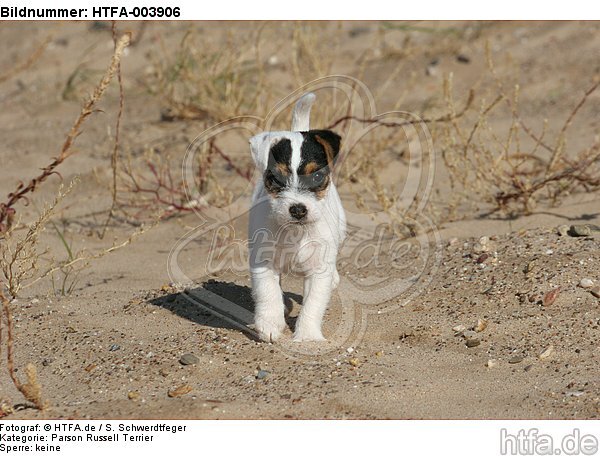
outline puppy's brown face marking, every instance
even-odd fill
[[[315,140],[322,146],[326,156],[329,168],[332,168],[334,163],[334,153],[332,145],[325,139],[318,135],[315,135]]]
[[[315,161],[309,161],[304,164],[303,169],[299,170],[299,174],[307,175],[313,173],[319,169],[321,169],[320,168],[319,164]]]
[[[283,139],[271,146],[267,168],[263,176],[265,188],[271,195],[276,197],[289,184],[291,176],[291,160],[292,152],[291,141],[288,139]]]
[[[283,176],[289,176],[290,174],[290,170],[288,164],[278,163],[275,165],[277,172]]]

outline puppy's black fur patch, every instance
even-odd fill
[[[286,185],[290,175],[291,175],[291,160],[292,152],[291,141],[288,139],[282,139],[272,146],[269,153],[268,165],[263,177],[265,187],[269,193],[276,194],[282,191]]]
[[[329,130],[311,130],[307,132],[302,132],[304,139],[301,148],[301,160],[298,172],[300,174],[308,174],[304,171],[311,162],[318,164],[318,170],[326,166],[332,167],[340,149],[341,137],[335,133]],[[328,157],[328,152],[332,155]]]
[[[341,139],[339,135],[329,130],[311,130],[307,132],[302,132],[304,139],[301,148],[301,159],[298,171],[299,181],[301,186],[315,193],[319,199],[323,197],[330,181],[330,173],[339,152]]]

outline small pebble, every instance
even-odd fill
[[[478,243],[474,246],[474,251],[477,253],[487,252],[490,251],[489,240],[488,236],[484,236],[479,239]]]
[[[568,234],[573,237],[582,237],[591,236],[591,230],[589,226],[585,225],[572,225],[569,230]]]
[[[569,397],[578,397],[584,394],[584,391],[579,390],[576,390],[572,391],[568,391],[564,394]]]
[[[458,325],[452,328],[452,329],[456,334],[454,335],[461,335],[466,329],[465,325]]]
[[[138,400],[140,397],[140,393],[136,391],[132,391],[128,392],[128,399],[133,400]]]
[[[524,359],[524,357],[520,356],[515,356],[511,358],[507,361],[511,364],[516,364],[522,362]]]
[[[113,344],[109,347],[109,351],[113,352],[116,351],[120,350],[121,346],[117,344]]]
[[[183,355],[182,355],[180,359],[179,360],[180,364],[185,365],[194,365],[199,363],[199,358],[195,355],[191,353],[187,353]]]
[[[524,270],[525,274],[530,274],[536,268],[537,264],[537,258],[534,258],[528,262]]]
[[[553,290],[552,290],[545,294],[542,300],[543,307],[544,306],[549,306],[553,304],[556,300],[562,288],[558,287]]]
[[[256,379],[261,380],[265,378],[269,375],[270,372],[265,370],[259,370],[256,375]]]
[[[185,384],[173,389],[168,391],[167,395],[169,396],[167,397],[175,398],[180,397],[189,393],[192,391],[192,387],[189,385]]]
[[[586,288],[584,289],[591,288],[594,286],[594,282],[592,279],[586,278],[584,278],[580,280],[579,285],[582,288]]]
[[[487,367],[490,368],[496,367],[498,365],[498,361],[495,359],[489,359],[486,364]]]
[[[548,358],[553,354],[555,350],[553,346],[551,345],[545,349],[545,350],[540,353],[539,358],[541,360],[547,359]]]
[[[438,72],[435,66],[429,65],[426,67],[425,74],[428,76],[435,76],[437,73]]]
[[[349,364],[353,366],[354,367],[358,367],[360,364],[359,360],[357,358],[353,358],[349,360]]]
[[[462,335],[466,339],[476,338],[477,334],[475,331],[471,330],[465,330]]]
[[[589,290],[592,295],[597,298],[600,298],[600,287],[596,286],[597,287],[594,287]]]
[[[483,319],[478,319],[477,325],[475,327],[475,332],[481,332],[485,330],[487,328],[488,324],[487,320]]]
[[[476,263],[479,264],[481,264],[485,262],[490,256],[488,253],[483,253],[476,259]]]
[[[561,236],[567,236],[568,233],[570,228],[568,225],[560,225],[557,229],[558,234]]]
[[[480,345],[481,341],[479,339],[475,338],[471,338],[466,341],[466,345],[468,348],[472,348]]]
[[[348,347],[346,350],[347,353],[350,354],[354,352],[354,348],[352,347]]]

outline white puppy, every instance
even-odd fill
[[[250,143],[253,158],[262,175],[255,187],[249,221],[249,237],[250,269],[255,310],[255,327],[261,339],[272,342],[279,338],[285,328],[284,303],[280,281],[282,274],[292,272],[301,274],[304,278],[303,306],[297,321],[294,336],[294,341],[311,341],[324,340],[321,328],[322,320],[332,292],[339,283],[336,261],[339,247],[345,237],[346,225],[345,215],[331,175],[340,147],[340,137],[330,130],[309,130],[310,109],[316,97],[308,92],[296,103],[292,119],[292,131],[264,132],[251,138]]]

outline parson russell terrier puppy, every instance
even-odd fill
[[[303,304],[295,328],[294,341],[325,341],[321,328],[323,317],[332,292],[339,283],[336,261],[339,247],[345,237],[346,219],[340,199],[332,180],[333,167],[340,149],[340,136],[330,130],[309,130],[310,109],[316,97],[311,92],[302,96],[296,104],[292,116],[292,131],[263,132],[250,139],[252,156],[262,175],[255,188],[249,216],[249,263],[255,310],[255,328],[262,340],[273,342],[279,338],[286,326],[284,301],[280,282],[282,274],[293,272],[304,276]]]

